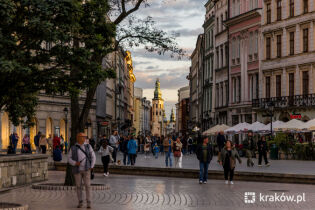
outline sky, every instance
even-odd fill
[[[178,100],[178,89],[189,85],[189,81],[185,78],[189,73],[189,68],[191,64],[189,57],[183,59],[171,58],[168,56],[161,56],[157,54],[146,52],[142,47],[131,50],[132,54],[134,73],[136,77],[135,87],[143,88],[143,96],[152,101],[156,78],[159,78],[161,83],[162,97],[165,102],[165,107],[167,118],[169,118],[172,109],[176,110],[175,105]],[[159,28],[171,34],[175,32],[180,34],[176,40],[180,48],[184,49],[189,56],[191,55],[195,47],[198,35],[203,32],[202,25],[204,21],[205,11],[204,5],[207,0],[148,0],[150,7],[140,9],[135,15],[143,16],[144,17],[151,16]]]

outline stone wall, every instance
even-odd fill
[[[0,189],[7,188],[29,184],[36,182],[47,180],[48,176],[48,155],[35,154],[37,155],[20,155],[0,156]]]

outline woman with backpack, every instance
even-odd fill
[[[111,158],[111,154],[112,154],[114,149],[110,146],[109,146],[107,141],[104,141],[101,147],[100,148],[99,153],[101,153],[101,159],[103,164],[104,170],[104,176],[107,177],[108,177],[109,174],[108,169],[109,163]]]
[[[179,136],[174,143],[174,150],[173,148],[175,163],[175,168],[179,168],[179,161],[182,155],[182,150],[183,144],[181,142]]]

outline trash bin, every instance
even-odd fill
[[[275,160],[279,159],[278,158],[278,148],[276,144],[272,144],[270,147],[270,159]]]

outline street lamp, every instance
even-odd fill
[[[271,100],[268,105],[268,107],[271,123],[270,124],[271,138],[273,135],[273,129],[272,125],[273,119],[274,108],[274,104]]]
[[[68,121],[68,117],[67,119],[68,115],[68,109],[66,106],[63,111],[64,111],[65,117],[65,138],[67,145],[68,143],[68,125],[67,127]],[[65,152],[67,153],[67,147]]]

